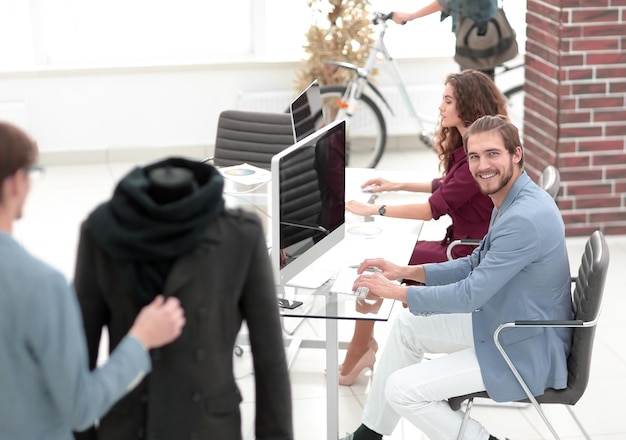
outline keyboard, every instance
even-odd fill
[[[345,266],[340,270],[330,290],[331,293],[351,295],[361,298],[366,298],[370,290],[365,287],[359,287],[356,291],[352,290],[354,282],[358,276],[357,269],[349,266]]]

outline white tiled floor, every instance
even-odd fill
[[[44,179],[35,184],[25,210],[25,217],[16,224],[15,236],[31,251],[58,268],[70,278],[73,272],[79,224],[96,205],[110,197],[114,184],[135,164],[129,163],[100,163],[84,165],[49,166]],[[626,326],[622,311],[626,309],[626,283],[618,274],[626,262],[626,236],[609,236],[611,263],[606,286],[605,303],[597,333],[590,381],[587,391],[574,410],[593,439],[602,440],[626,439],[626,402],[622,399],[626,392],[626,358],[623,339]],[[290,373],[292,387],[296,440],[318,440],[325,437],[325,393],[324,354],[322,350],[306,349],[300,351]],[[502,439],[523,440],[547,439],[551,436],[532,408],[516,409],[497,407],[475,406],[473,416],[484,424],[491,433]],[[352,387],[340,387],[340,433],[351,431],[359,425],[361,409],[367,396],[370,374],[362,374]],[[437,162],[433,153],[422,148],[417,151],[387,151],[380,165],[380,169],[423,169],[431,173],[436,171]],[[236,370],[245,400],[242,406],[245,437],[251,439],[254,414],[254,378],[251,372],[249,352],[245,351],[244,356],[236,359]],[[547,407],[546,411],[553,420],[563,439],[577,440],[582,438],[564,408]],[[308,319],[297,329],[297,335],[304,338],[324,338],[324,322]],[[416,440],[424,438],[420,432],[409,424],[401,421],[390,440]],[[570,263],[573,271],[577,269],[586,238],[569,238]],[[350,340],[354,323],[342,320],[339,324],[340,340]],[[390,323],[379,323],[376,327],[376,336],[382,348]],[[294,324],[286,320],[287,327]]]

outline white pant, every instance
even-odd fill
[[[474,348],[471,319],[471,314],[445,314],[425,316],[415,316],[405,309],[395,320],[381,357],[377,363],[370,392],[363,412],[362,421],[367,427],[380,434],[391,435],[400,418],[404,417],[428,436],[432,440],[447,440],[456,439],[463,419],[463,411],[453,411],[447,403],[446,398],[485,390]],[[465,434],[465,440],[486,440],[490,435],[477,421],[470,419]],[[425,353],[450,353],[446,355],[421,362]]]

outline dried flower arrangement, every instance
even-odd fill
[[[308,44],[304,46],[305,51],[309,56],[303,63],[302,67],[296,72],[296,86],[299,91],[303,89],[316,79],[323,85],[343,84],[350,75],[351,71],[324,64],[328,60],[348,62],[360,66],[364,64],[373,40],[374,31],[369,10],[370,0],[306,0],[313,13],[314,22],[306,34]]]

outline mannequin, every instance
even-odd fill
[[[193,174],[189,169],[167,165],[161,168],[156,168],[150,171],[148,175],[150,185],[149,194],[153,200],[159,204],[167,204],[178,200],[190,194],[198,189],[198,184],[195,179]]]

